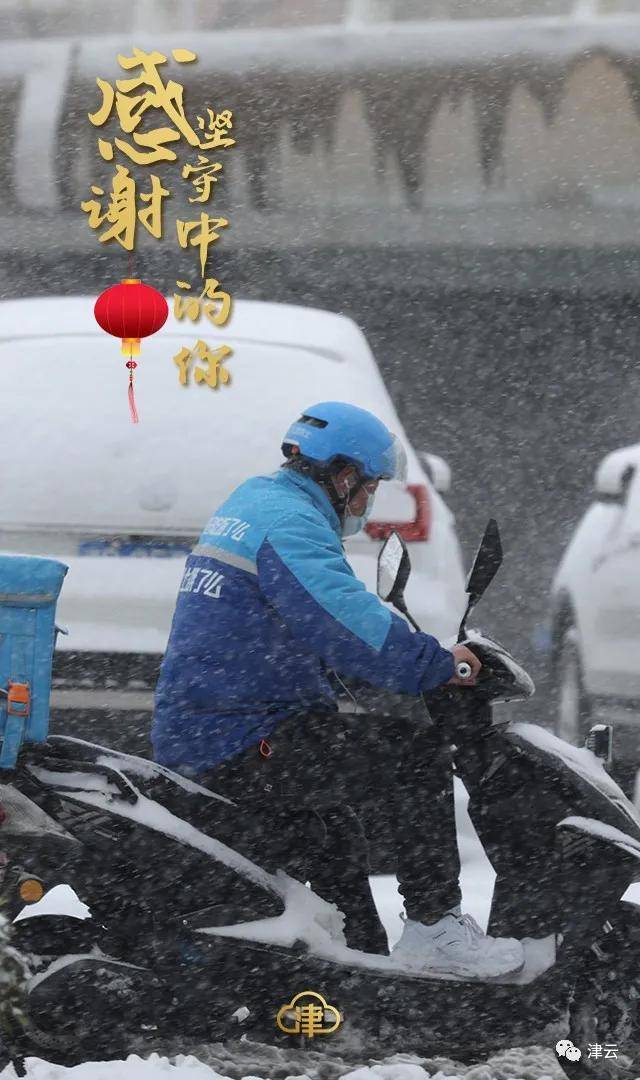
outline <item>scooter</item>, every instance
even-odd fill
[[[607,772],[612,756],[612,729],[596,724],[584,749],[571,746],[539,726],[494,715],[494,704],[531,697],[535,687],[528,675],[501,644],[465,626],[502,562],[497,523],[490,521],[467,580],[468,605],[457,636],[483,661],[474,686],[448,685],[424,697],[432,721],[452,748],[456,771],[469,795],[469,813],[496,875],[488,932],[521,939],[526,963],[519,973],[488,982],[402,971],[390,956],[363,953],[347,947],[341,912],[284,870],[269,873],[245,844],[243,825],[250,810],[150,761],[63,736],[21,743],[14,765],[0,773],[0,901],[14,923],[15,943],[30,967],[22,1036],[11,1035],[12,1050],[70,1063],[90,1055],[119,1056],[136,1040],[186,1039],[212,1042],[241,1036],[315,1050],[339,1046],[354,1031],[379,1052],[408,1051],[427,1056],[447,1051],[462,1061],[480,1061],[502,1047],[532,1043],[558,1047],[559,1063],[568,1076],[637,1077],[640,1073],[640,884],[629,890],[640,877],[640,816]],[[403,597],[411,566],[405,543],[394,532],[380,549],[377,593],[414,623]],[[48,900],[61,884],[72,887],[79,910],[56,912]],[[469,666],[461,664],[457,676],[470,678]]]

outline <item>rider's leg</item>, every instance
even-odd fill
[[[309,793],[301,775],[295,783],[290,775],[286,785],[282,783],[281,771],[254,746],[201,778],[200,782],[238,803],[241,821],[234,817],[234,834],[223,839],[271,872],[280,868],[302,881],[309,880],[313,889],[328,902],[335,903],[345,916],[344,932],[349,947],[363,951],[384,954],[389,953],[386,932],[379,918],[369,885],[369,857],[367,840],[361,823],[354,809],[345,804],[329,806]],[[324,803],[321,813],[313,808],[320,801]],[[279,756],[283,745],[279,738]],[[305,771],[312,771],[308,763]]]
[[[346,933],[353,947],[363,948],[360,921],[366,922],[367,950],[386,951],[386,935],[378,919],[368,885],[368,848],[360,823],[351,810],[342,810],[351,826],[339,822],[340,808],[359,805],[368,798],[378,798],[381,814],[388,819],[394,843],[399,884],[408,917],[431,922],[460,902],[459,863],[455,819],[452,764],[449,747],[433,726],[371,714],[305,714],[282,722],[265,748],[268,758],[252,747],[202,778],[206,785],[236,800],[254,816],[247,819],[251,835],[236,839],[247,855],[264,863],[274,860],[294,876],[303,874],[305,850],[314,868],[314,886],[320,894],[338,904],[356,930]],[[305,828],[299,815],[303,804],[319,809],[322,816],[331,807],[329,835],[317,857],[312,839],[304,845]],[[282,796],[291,818],[285,828],[286,814],[273,816]]]
[[[519,969],[523,963],[522,947],[514,940],[488,938],[469,916],[462,916],[454,910],[460,897],[458,880],[459,868],[450,759],[430,729],[382,715],[333,713],[304,714],[282,720],[269,740],[269,756],[260,756],[255,746],[233,767],[246,768],[260,791],[272,792],[291,806],[311,808],[321,813],[334,805],[359,805],[370,796],[378,799],[381,813],[390,813],[399,848],[399,873],[409,915],[394,955],[400,965],[474,978],[492,977]],[[431,862],[434,843],[439,847],[436,863]]]
[[[390,812],[397,856],[397,872],[400,892],[403,896],[407,917],[421,921],[432,922],[462,901],[459,883],[460,868],[455,815],[452,753],[450,747],[435,728],[426,726],[405,739],[401,753],[397,781],[389,790]]]
[[[428,725],[417,727],[414,722],[375,714],[312,713],[283,720],[269,740],[272,751],[263,770],[273,784],[322,811],[324,807],[341,804],[357,807],[371,797],[379,801],[381,815],[388,816],[397,846],[398,875],[409,918],[433,919],[460,902],[459,876],[460,870],[455,822],[451,757],[437,735]]]
[[[216,835],[224,842],[271,873],[281,869],[299,880],[308,880],[312,852],[326,842],[326,830],[322,821],[311,807],[295,803],[279,795],[265,778],[264,759],[255,746],[197,778],[199,783],[236,804],[233,813],[224,815],[220,828],[220,817],[216,816]]]
[[[369,884],[370,871],[368,845],[364,830],[356,812],[352,807],[343,804],[324,809],[321,816],[327,830],[324,843],[313,850],[308,870],[311,887],[324,899],[335,904],[345,916],[344,932],[349,947],[366,952],[388,954],[387,935],[378,915]]]

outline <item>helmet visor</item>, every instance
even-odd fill
[[[397,480],[404,483],[407,479],[407,457],[405,449],[398,437],[393,434],[391,446],[385,452],[384,470],[380,474],[380,479],[391,480]]]

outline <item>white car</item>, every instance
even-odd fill
[[[596,472],[594,499],[576,529],[555,576],[552,593],[552,619],[553,671],[557,694],[557,733],[575,743],[582,744],[589,727],[596,720],[615,724],[616,759],[621,766],[640,764],[640,443],[614,451],[604,458]]]
[[[256,473],[273,471],[282,463],[281,440],[290,422],[316,401],[339,398],[373,410],[403,441],[408,451],[409,483],[381,485],[368,534],[349,539],[346,550],[357,575],[375,592],[377,552],[393,523],[408,542],[414,569],[407,594],[408,607],[424,628],[442,639],[454,633],[464,606],[464,578],[453,516],[434,486],[447,486],[448,470],[443,460],[426,454],[421,462],[402,428],[363,333],[350,318],[318,310],[282,304],[237,300],[227,327],[176,320],[172,311],[162,331],[143,341],[134,383],[140,423],[131,424],[127,401],[128,376],[118,340],[101,331],[93,319],[94,297],[15,300],[0,303],[0,392],[4,414],[0,430],[0,550],[55,556],[70,566],[59,601],[58,620],[70,633],[58,639],[53,702],[58,708],[149,709],[158,665],[166,644],[185,558],[212,512],[238,483]],[[182,386],[174,357],[183,346],[193,347],[199,338],[212,347],[226,342],[234,352],[225,363],[232,380],[214,389],[192,377]]]

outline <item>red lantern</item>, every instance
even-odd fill
[[[138,422],[133,389],[133,373],[137,365],[132,356],[140,354],[140,339],[151,335],[159,330],[164,324],[168,316],[168,305],[163,295],[155,289],[134,278],[128,278],[104,291],[97,299],[94,309],[94,315],[100,327],[108,333],[122,339],[121,352],[128,357],[127,367],[129,371],[129,403],[133,423]]]

